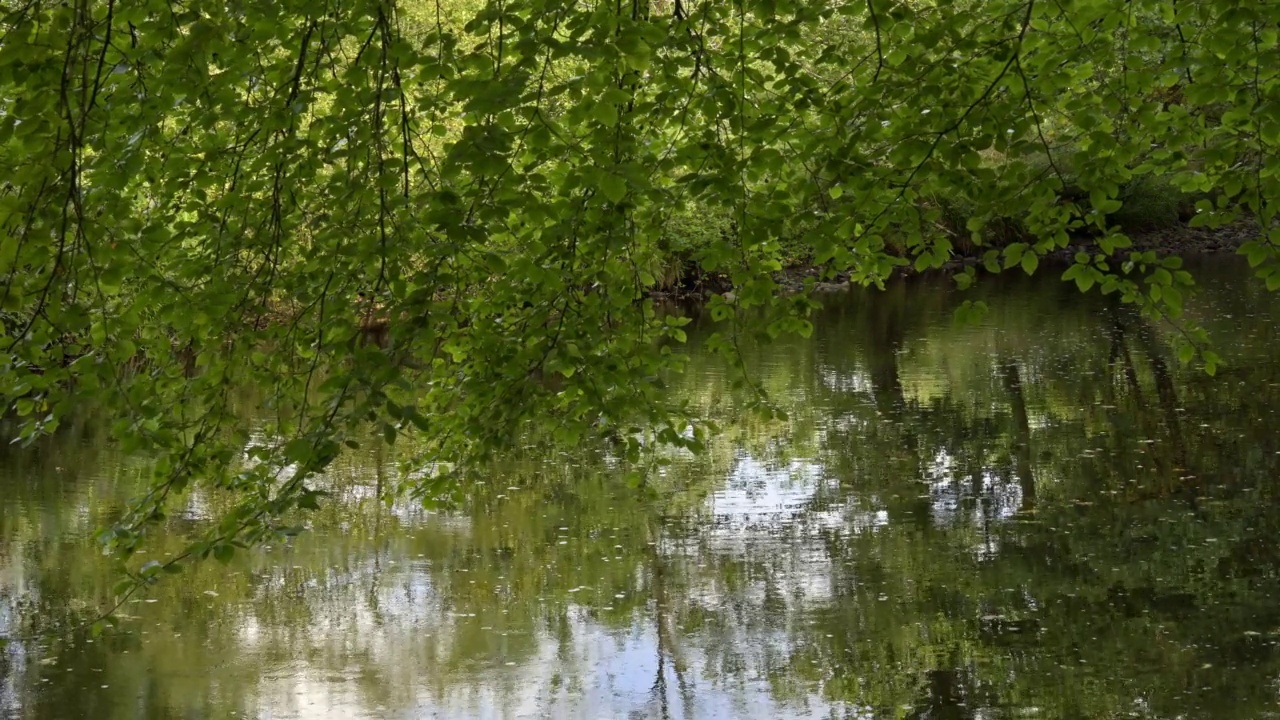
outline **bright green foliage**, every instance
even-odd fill
[[[964,200],[974,241],[992,217],[1016,217],[1034,236],[991,253],[987,266],[1036,272],[1043,255],[1094,232],[1102,252],[1079,254],[1064,277],[1177,320],[1191,279],[1174,260],[1126,252],[1129,240],[1106,225],[1131,180],[1150,176],[1202,197],[1197,223],[1256,217],[1266,232],[1245,250],[1269,286],[1280,286],[1275,204],[1280,192],[1280,51],[1271,3],[1264,0],[1011,2],[742,0],[738,2],[501,0],[473,6],[416,0],[51,1],[4,2],[0,24],[0,271],[3,275],[0,391],[23,421],[23,438],[45,433],[85,400],[110,409],[119,441],[156,458],[153,490],[105,537],[129,555],[146,529],[192,481],[227,490],[236,500],[219,525],[177,557],[232,557],[235,547],[276,534],[283,514],[321,499],[306,483],[370,423],[388,440],[418,430],[425,438],[411,490],[428,497],[513,442],[534,419],[562,442],[642,428],[659,442],[698,448],[704,436],[695,416],[665,399],[659,378],[681,364],[682,321],[658,314],[646,294],[661,280],[666,223],[694,208],[728,221],[699,258],[705,268],[731,277],[735,292],[711,304],[727,331],[710,345],[733,356],[749,309],[767,335],[808,331],[808,299],[779,300],[773,276],[798,232],[814,260],[864,283],[881,283],[897,266],[939,267],[956,240],[938,229],[940,194]],[[246,384],[264,389],[275,423],[250,429],[233,419],[233,390]],[[1052,158],[1074,147],[1072,194]],[[133,580],[150,583],[162,568],[150,567]]]

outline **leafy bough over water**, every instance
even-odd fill
[[[563,444],[595,433],[699,449],[708,428],[662,392],[661,377],[682,367],[683,319],[658,313],[647,297],[662,271],[665,223],[695,207],[731,220],[701,251],[701,266],[729,277],[735,293],[710,301],[725,330],[708,344],[733,361],[741,332],[808,333],[809,299],[778,299],[783,243],[801,244],[824,269],[876,285],[902,264],[939,267],[959,241],[983,244],[989,223],[1015,217],[1030,237],[986,252],[986,269],[1037,272],[1042,256],[1092,232],[1099,251],[1079,253],[1063,277],[1085,291],[1110,292],[1184,328],[1182,356],[1212,371],[1218,361],[1181,312],[1192,279],[1174,259],[1136,252],[1108,222],[1128,181],[1155,176],[1200,197],[1197,224],[1254,218],[1263,232],[1243,249],[1269,287],[1280,285],[1275,218],[1280,134],[1280,46],[1267,2],[945,2],[741,0],[737,3],[398,0],[133,2],[36,0],[0,9],[0,161],[8,171],[0,195],[1,389],[25,440],[47,433],[85,401],[111,409],[113,433],[125,449],[155,458],[152,488],[102,537],[130,567],[124,597],[194,557],[221,557],[282,532],[283,517],[320,502],[311,480],[371,424],[389,441],[408,431],[422,436],[412,467],[448,468],[403,484],[426,499],[447,491],[535,424]],[[131,560],[145,533],[194,482],[235,498],[226,514],[172,561],[138,565]],[[275,416],[246,464],[250,433],[234,410],[234,387],[269,387],[262,408]],[[965,239],[941,230],[939,196],[972,207]],[[1069,193],[1058,159],[1068,146],[1079,155]],[[624,440],[630,461],[640,462],[643,443]]]

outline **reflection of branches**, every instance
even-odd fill
[[[1002,374],[1006,391],[1009,393],[1014,424],[1015,458],[1017,478],[1022,491],[1022,510],[1027,511],[1034,509],[1036,492],[1031,459],[1031,440],[1027,408],[1020,371],[1017,362],[1007,360],[1002,366]]]
[[[1126,326],[1117,309],[1113,309],[1113,314],[1110,330],[1111,346],[1109,356],[1109,364],[1114,366],[1117,361],[1121,361],[1127,382],[1135,398],[1141,403],[1141,389],[1133,362],[1128,350],[1126,336]]]
[[[666,720],[670,717],[666,677],[666,661],[670,660],[686,713],[690,705],[691,689],[686,680],[684,663],[676,641],[671,614],[671,603],[667,588],[667,575],[666,560],[658,549],[659,543],[653,542],[648,546],[652,566],[655,628],[656,632],[657,670],[652,692],[660,707],[660,717]],[[657,534],[650,532],[656,538]]]
[[[660,616],[658,620],[657,667],[655,681],[651,691],[658,702],[660,710],[660,717],[666,720],[670,717],[668,704],[665,673],[665,654],[663,646],[663,633],[661,629],[661,621]]]
[[[953,649],[946,661],[948,667],[936,667],[927,672],[926,698],[907,717],[912,720],[966,720],[974,717],[970,674],[963,669],[959,652]]]
[[[1155,385],[1156,399],[1162,417],[1158,422],[1166,431],[1169,454],[1153,452],[1152,462],[1172,481],[1177,478],[1173,486],[1178,491],[1193,491],[1190,501],[1195,506],[1194,490],[1198,488],[1200,473],[1192,471],[1188,466],[1192,463],[1180,422],[1181,409],[1173,376],[1153,326],[1145,320],[1139,320],[1140,326],[1133,329],[1117,310],[1113,310],[1110,332],[1111,336],[1111,360],[1113,364],[1119,359],[1123,360],[1125,376],[1139,408],[1146,408],[1136,367],[1128,348],[1128,338],[1136,336],[1141,356],[1145,356]],[[1151,423],[1145,428],[1148,435],[1154,437],[1157,424]],[[1141,417],[1146,418],[1150,415],[1144,412]],[[1167,465],[1171,458],[1172,466]]]
[[[1158,345],[1153,328],[1148,327],[1145,332],[1138,333],[1139,341],[1151,367],[1156,387],[1156,393],[1163,415],[1164,424],[1169,435],[1169,440],[1173,450],[1173,457],[1177,468],[1186,469],[1188,462],[1186,445],[1183,439],[1179,417],[1179,403],[1171,372]]]

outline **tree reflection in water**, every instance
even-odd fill
[[[1203,268],[1212,283],[1193,308],[1219,341],[1228,364],[1213,380],[1182,368],[1169,355],[1163,329],[1069,287],[1004,277],[975,291],[992,309],[977,326],[954,326],[949,315],[960,299],[945,281],[898,283],[884,292],[825,298],[814,338],[744,349],[751,372],[790,412],[786,422],[745,416],[721,364],[694,348],[689,373],[671,381],[675,391],[725,427],[704,456],[678,458],[638,490],[625,484],[607,447],[549,454],[532,438],[526,456],[507,458],[484,484],[464,489],[462,503],[430,509],[383,502],[405,450],[371,443],[328,477],[336,497],[311,519],[315,530],[291,543],[167,581],[129,610],[120,635],[12,642],[0,655],[0,706],[7,717],[248,717],[790,717],[954,718],[1267,717],[1276,706],[1280,513],[1276,513],[1276,329],[1270,296],[1231,283],[1241,269],[1223,262]],[[111,593],[112,567],[87,538],[139,489],[141,460],[116,455],[89,416],[34,450],[0,448],[0,634],[12,636],[62,628],[84,619]],[[152,552],[171,552],[222,498],[197,494]]]

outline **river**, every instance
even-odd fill
[[[721,361],[699,350],[702,324],[691,325],[692,363],[670,388],[723,426],[702,456],[675,456],[641,488],[628,485],[607,447],[552,454],[532,446],[504,460],[488,480],[445,504],[382,503],[406,449],[374,445],[340,460],[327,480],[337,495],[310,518],[312,529],[291,542],[198,566],[126,605],[118,633],[10,642],[0,651],[0,716],[8,718],[271,718],[983,718],[1271,718],[1280,716],[1280,442],[1276,298],[1244,279],[1249,270],[1232,257],[1196,261],[1204,289],[1187,307],[1209,330],[1226,364],[1213,379],[1172,360],[1168,330],[1050,278],[1001,277],[961,295],[943,278],[896,282],[882,293],[824,294],[813,337],[744,347],[751,374],[789,412],[785,421],[746,414]],[[88,415],[34,449],[0,448],[0,636],[14,637],[80,623],[107,597],[117,576],[90,536],[140,490],[145,460],[120,456]],[[217,499],[195,494],[146,548],[153,558],[173,552],[218,506]],[[990,312],[977,324],[955,325],[950,312],[964,298],[983,299]]]

